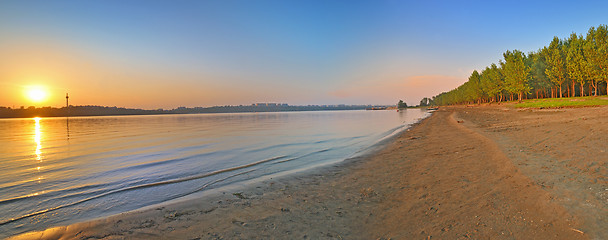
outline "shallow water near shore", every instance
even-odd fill
[[[271,175],[340,161],[367,150],[378,142],[399,132],[428,115],[426,110],[410,109],[406,111],[341,111],[175,115],[10,119],[0,120],[0,150],[1,154],[0,185],[0,237],[93,219],[160,203],[210,189]]]

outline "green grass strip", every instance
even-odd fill
[[[592,97],[584,97],[562,98],[555,98],[537,99],[533,99],[525,100],[521,103],[514,104],[516,108],[551,108],[574,107],[580,107],[597,106],[608,105],[608,97],[604,96],[598,97]]]

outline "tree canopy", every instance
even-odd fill
[[[601,25],[597,27],[591,27],[585,36],[572,33],[568,38],[562,39],[554,37],[548,46],[526,54],[519,50],[507,50],[498,64],[493,63],[481,71],[474,70],[466,82],[455,89],[440,94],[431,98],[429,105],[468,104],[486,102],[500,102],[506,99],[520,101],[525,98],[539,98],[572,96],[585,96],[605,94],[608,92],[608,25]]]
[[[397,105],[398,108],[400,109],[407,108],[407,105],[403,100],[399,100],[398,104]]]

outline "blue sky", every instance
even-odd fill
[[[112,105],[144,108],[249,104],[253,102],[282,102],[292,104],[393,104],[402,98],[409,104],[416,104],[423,97],[429,97],[462,84],[474,69],[480,69],[500,59],[504,51],[515,49],[530,52],[548,44],[554,35],[564,39],[572,32],[584,34],[590,27],[608,23],[607,2],[531,1],[324,1],[202,1],[0,1],[0,54],[4,56],[0,63],[0,83],[7,92],[29,84],[46,85],[56,97],[68,90],[73,96],[74,104]],[[0,99],[0,106],[27,105],[22,98],[6,93]],[[61,99],[57,97],[46,105],[61,105]]]

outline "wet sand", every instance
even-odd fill
[[[16,237],[23,239],[168,239],[431,239],[608,239],[608,230],[601,228],[608,225],[608,194],[605,145],[605,134],[608,127],[608,108],[595,108],[544,110],[518,110],[502,105],[495,106],[443,108],[393,140],[373,155],[310,171],[267,180],[240,188],[228,189],[202,197],[146,210],[120,214],[108,218],[30,233]]]

